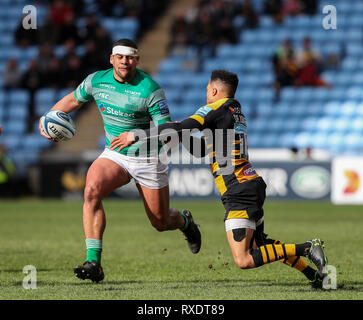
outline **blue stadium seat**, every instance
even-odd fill
[[[159,65],[159,73],[181,71],[181,64],[182,60],[179,58],[168,58],[170,59],[163,60]]]
[[[139,26],[139,22],[137,18],[133,17],[123,17],[119,22],[117,25],[117,27],[123,30],[136,34],[136,33],[138,30]]]
[[[316,124],[318,119],[315,117],[305,117],[302,120],[301,126],[302,130],[307,131],[313,132],[314,131],[317,129]]]
[[[178,88],[168,89],[167,88],[163,91],[165,91],[166,98],[168,101],[170,106],[171,105],[177,103],[179,103],[182,99],[183,92]]]
[[[325,104],[324,103],[323,109],[324,115],[329,116],[337,116],[340,112],[341,107],[341,103],[333,100],[334,101],[329,102]]]
[[[284,148],[293,148],[291,147],[295,146],[295,132],[288,132],[280,135],[279,140],[279,147]]]
[[[318,119],[316,125],[317,127],[320,132],[330,132],[334,131],[334,124],[336,117],[330,116],[323,116]]]
[[[56,94],[55,100],[59,100],[61,99],[70,93],[74,91],[73,89],[66,88],[64,89],[60,89]]]
[[[38,133],[27,134],[24,138],[23,141],[23,146],[25,150],[32,150],[37,151],[44,148],[48,147],[52,145],[52,143],[50,140],[46,139],[40,135],[39,131]]]
[[[301,118],[297,117],[291,117],[291,116],[285,119],[284,120],[283,126],[285,131],[287,131],[291,133],[295,133],[300,130],[301,130],[302,121]]]
[[[348,100],[344,102],[341,106],[340,112],[341,116],[349,117],[353,117],[356,116],[356,112],[358,104],[354,101],[361,101],[361,99],[356,99],[358,100]]]
[[[3,128],[4,134],[10,134],[21,135],[25,133],[27,124],[26,125],[26,121],[17,119],[15,120],[12,119],[7,121],[3,124]]]
[[[339,118],[335,120],[334,126],[335,130],[333,131],[340,132],[344,132],[348,131],[349,128],[350,130],[351,119],[346,117],[342,117],[344,118]]]
[[[314,134],[313,133],[312,138],[310,143],[310,147],[317,149],[324,149],[327,143],[328,143],[329,135],[326,133],[322,132],[318,132]]]
[[[354,131],[355,132],[362,134],[363,132],[363,118],[356,118],[352,120],[351,121],[351,127]]]
[[[38,103],[36,104],[35,105],[35,114],[38,118],[39,117],[43,115],[48,111],[50,110],[52,106],[51,105],[42,103],[43,104]]]
[[[28,104],[18,103],[14,103],[16,104],[10,104],[8,110],[7,109],[7,114],[9,118],[9,120],[25,121],[28,116],[29,111],[28,110]]]
[[[353,42],[355,43],[348,43],[346,47],[347,53],[350,56],[354,56],[361,57],[363,54],[363,46],[359,43]]]
[[[35,96],[35,103],[38,104],[47,104],[51,107],[54,103],[57,97],[56,96],[56,92],[58,92],[54,89],[46,88],[42,89],[40,89],[36,91]]]
[[[10,153],[13,151],[18,150],[22,148],[23,137],[20,133],[18,134],[8,134],[7,131],[5,136],[5,134],[2,136],[1,137],[0,143],[5,145],[8,152]]]
[[[310,147],[312,144],[312,136],[310,132],[303,131],[301,132],[296,134],[294,141],[294,145],[298,148],[303,148]]]
[[[25,104],[29,103],[30,95],[28,91],[27,90],[17,89],[13,89],[8,92],[8,97],[9,101],[11,104],[15,104],[19,103],[21,104]]]
[[[186,104],[197,106],[201,106],[205,104],[205,95],[202,94],[199,89],[189,89],[183,96],[183,102]]]
[[[291,101],[295,100],[296,95],[298,90],[293,87],[286,87],[281,90],[281,97],[280,95],[281,101]]]

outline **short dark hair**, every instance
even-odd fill
[[[236,91],[238,86],[239,80],[237,74],[224,70],[213,70],[211,74],[211,82],[218,80],[222,81],[228,88],[228,92],[231,97],[234,97]]]
[[[121,39],[117,41],[113,44],[113,47],[117,46],[121,45],[119,46],[124,46],[131,47],[137,49],[138,49],[138,48],[136,44],[133,40],[125,38]]]

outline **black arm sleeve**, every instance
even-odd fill
[[[203,130],[203,126],[197,121],[191,118],[188,118],[180,122],[168,122],[149,129],[143,131],[146,135],[146,139],[150,139],[157,138],[162,141],[166,142],[173,138],[177,138],[172,135],[178,135],[178,139],[182,142],[185,148],[192,154],[197,157],[204,157],[206,154],[206,144],[204,140],[191,135],[191,129]],[[187,131],[183,135],[183,130]],[[137,141],[139,140],[137,136],[135,136]]]

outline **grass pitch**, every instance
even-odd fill
[[[107,225],[104,237],[102,263],[105,274],[105,280],[98,284],[80,280],[73,275],[73,267],[84,262],[86,252],[82,224],[82,201],[40,200],[0,200],[0,299],[57,299],[180,300],[191,300],[305,299],[362,299],[363,283],[362,263],[363,259],[362,242],[363,210],[358,206],[334,206],[328,203],[316,202],[281,202],[267,201],[265,205],[265,228],[270,237],[289,243],[299,243],[318,236],[325,240],[329,264],[335,266],[337,271],[337,289],[324,292],[312,290],[304,276],[297,271],[279,262],[275,262],[257,269],[240,270],[235,266],[226,239],[223,221],[223,208],[219,200],[201,201],[173,201],[172,206],[178,208],[189,208],[200,227],[203,239],[201,252],[196,255],[191,254],[180,231],[157,232],[148,221],[141,201],[119,200],[104,201],[107,217]],[[22,285],[25,275],[22,271],[25,265],[34,265],[37,270],[37,289],[25,290]]]

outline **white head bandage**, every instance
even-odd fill
[[[112,55],[118,54],[128,56],[137,57],[138,55],[138,50],[134,48],[126,46],[116,45],[118,46],[113,47],[112,51]]]

